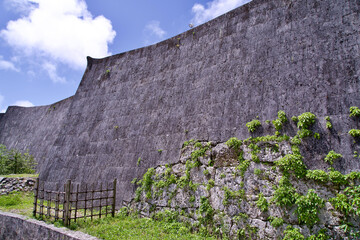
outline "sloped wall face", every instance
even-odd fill
[[[58,135],[64,119],[67,115],[68,109],[72,100],[71,97],[48,106],[23,108],[25,107],[9,107],[6,112],[0,120],[0,144],[4,144],[9,148],[15,148],[23,152],[28,151],[34,156],[38,163],[39,168],[44,165],[50,153],[55,140]]]
[[[316,114],[318,119],[315,129],[325,139],[321,145],[314,145],[310,139],[304,146],[313,153],[305,162],[310,167],[319,167],[319,159],[332,148],[345,156],[337,168],[344,172],[360,169],[359,163],[351,158],[354,147],[360,147],[347,133],[349,129],[357,127],[358,121],[348,118],[350,106],[360,106],[360,55],[359,50],[360,34],[360,4],[358,0],[324,1],[256,0],[207,23],[166,41],[151,46],[102,59],[88,59],[88,66],[82,81],[67,110],[61,113],[66,115],[59,129],[49,131],[56,140],[44,144],[35,137],[28,137],[33,154],[37,151],[37,144],[43,145],[45,160],[41,167],[41,178],[54,183],[69,178],[79,182],[119,179],[119,203],[123,199],[130,199],[134,190],[130,183],[133,178],[141,176],[147,168],[177,160],[183,142],[191,138],[219,142],[223,142],[232,137],[245,138],[250,136],[244,124],[258,116],[261,121],[276,118],[277,110],[284,110],[289,117],[310,111]],[[2,129],[0,141],[10,144],[23,136],[19,133],[9,135],[15,125],[9,126],[9,120],[16,117],[9,111],[1,122]],[[24,129],[26,125],[23,119],[29,119],[28,114],[41,115],[36,107],[33,113],[19,110],[24,117],[19,117],[19,129]],[[335,131],[326,131],[323,120],[326,115],[330,115]],[[274,133],[274,128],[264,127],[254,134]],[[296,132],[294,125],[287,125],[284,130],[292,135]],[[30,125],[36,132],[52,125]]]

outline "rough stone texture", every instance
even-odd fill
[[[4,115],[0,115],[0,143],[22,150],[29,149],[39,162],[40,179],[53,183],[64,182],[67,177],[78,182],[109,181],[118,177],[118,203],[131,199],[134,189],[129,182],[135,177],[140,177],[148,167],[177,161],[183,141],[191,138],[219,142],[224,142],[231,137],[245,138],[250,136],[244,124],[258,116],[261,121],[274,119],[278,110],[283,110],[290,116],[310,111],[319,116],[315,128],[326,140],[320,145],[308,143],[306,163],[309,168],[322,168],[320,160],[331,148],[345,156],[335,167],[345,173],[360,169],[360,162],[352,157],[354,150],[360,152],[359,145],[346,133],[352,128],[360,128],[359,123],[348,117],[349,106],[360,106],[360,2],[356,0],[332,0],[328,1],[308,0],[255,0],[213,20],[170,39],[151,46],[100,59],[88,58],[88,65],[76,94],[70,98],[49,106],[28,108],[10,107]],[[330,115],[334,130],[329,132],[325,127],[323,117]],[[288,125],[285,130],[290,133],[295,132],[294,125]],[[257,134],[266,133],[270,129],[264,125]],[[137,161],[140,156],[142,160],[138,168]]]
[[[3,195],[8,194],[12,192],[23,191],[32,191],[34,188],[35,182],[35,178],[4,178],[0,177],[0,195]]]
[[[339,186],[329,181],[325,183],[315,181],[306,177],[298,178],[289,172],[289,181],[299,195],[297,198],[307,194],[310,189],[314,190],[316,194],[324,200],[324,206],[316,210],[316,207],[311,208],[310,212],[316,212],[319,219],[312,227],[300,222],[296,213],[297,205],[295,201],[288,206],[280,206],[275,199],[275,190],[279,186],[280,179],[286,174],[275,164],[286,155],[294,153],[289,149],[290,141],[284,141],[278,142],[278,150],[267,151],[270,145],[274,145],[276,141],[263,141],[255,144],[262,149],[258,154],[259,161],[255,162],[251,160],[250,142],[244,143],[237,152],[243,152],[244,159],[242,161],[250,161],[242,176],[238,161],[234,162],[233,157],[234,150],[223,143],[217,144],[213,147],[208,149],[202,159],[207,159],[212,162],[213,167],[204,164],[190,156],[198,149],[193,142],[184,148],[183,155],[174,165],[156,167],[153,172],[150,188],[144,189],[144,181],[149,180],[149,175],[137,181],[136,185],[138,189],[133,200],[129,202],[123,202],[126,208],[138,211],[142,216],[149,217],[171,210],[180,214],[179,220],[190,223],[197,230],[201,224],[222,239],[226,236],[232,239],[283,239],[286,226],[292,226],[299,229],[304,236],[316,235],[323,228],[330,240],[345,239],[359,239],[350,235],[350,232],[357,232],[359,238],[360,230],[360,217],[350,213],[346,216],[332,205],[331,199],[344,192],[345,187],[360,186],[360,175],[355,181],[350,180],[346,185]],[[212,216],[200,211],[208,207],[201,202],[201,198],[207,198],[213,212]],[[267,210],[262,210],[258,205],[260,193],[264,196],[268,205]],[[284,223],[279,226],[273,226],[270,217],[276,217],[282,219]],[[345,232],[340,226],[349,220],[354,228]],[[210,224],[201,223],[201,217],[211,219]],[[182,179],[186,179],[187,173],[189,181],[187,184],[182,184]],[[215,167],[217,161],[226,166],[223,167]],[[187,163],[181,162],[182,157],[188,158]],[[181,168],[180,164],[185,171],[179,172],[174,170]],[[175,175],[175,181],[171,180],[171,174]],[[353,207],[358,209],[359,203]],[[168,188],[166,185],[173,182]],[[209,185],[212,180],[214,185]],[[284,194],[290,194],[287,190]]]
[[[0,212],[0,239],[5,240],[27,240],[50,239],[75,240],[97,240],[98,238],[79,232],[72,231],[65,228],[58,228],[40,221],[33,219],[28,219],[27,217],[11,213]]]

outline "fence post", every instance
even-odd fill
[[[116,197],[116,187],[117,179],[115,178],[113,182],[113,196],[112,211],[112,217],[116,216],[115,215],[115,211]]]
[[[70,191],[71,181],[72,180],[68,179],[65,185],[65,190],[64,188],[65,193],[64,202],[64,212],[65,210],[64,224],[65,226],[69,226],[71,216],[69,216],[70,210]]]
[[[36,217],[37,207],[38,192],[39,188],[39,178],[36,178],[34,193],[34,205],[33,212],[33,216]]]

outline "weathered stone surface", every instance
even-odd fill
[[[264,0],[255,0],[209,22],[160,43],[102,59],[88,59],[88,65],[81,82],[74,96],[51,105],[31,108],[9,107],[5,114],[0,114],[0,142],[10,148],[29,151],[39,162],[40,179],[54,184],[64,182],[68,177],[75,182],[111,181],[114,177],[118,178],[118,206],[125,200],[130,200],[134,190],[130,183],[134,177],[139,177],[150,167],[177,161],[182,143],[191,138],[225,143],[231,137],[246,138],[250,135],[244,124],[257,117],[262,121],[275,119],[278,110],[284,110],[288,117],[310,111],[316,114],[318,120],[313,130],[320,133],[322,139],[321,143],[314,139],[306,141],[306,165],[312,169],[327,167],[320,159],[331,149],[345,156],[333,166],[344,173],[354,170],[360,170],[360,161],[352,157],[355,148],[359,152],[359,141],[353,143],[354,139],[347,134],[350,129],[358,127],[356,120],[348,117],[349,106],[360,106],[360,54],[359,49],[360,29],[359,0],[304,1]],[[274,129],[268,124],[263,124],[254,135],[263,135]],[[334,128],[330,131],[324,127],[322,118],[329,115]],[[297,129],[291,120],[282,130],[292,135]],[[139,167],[136,162],[140,156],[142,160]],[[273,161],[272,156],[263,161]]]
[[[332,205],[332,199],[339,193],[344,193],[346,187],[353,187],[359,185],[360,177],[350,180],[346,184],[339,186],[330,180],[325,183],[309,179],[305,177],[296,177],[292,171],[286,172],[277,166],[278,162],[286,156],[295,154],[290,147],[290,140],[278,140],[279,146],[275,156],[274,152],[265,150],[274,142],[257,142],[254,138],[254,142],[243,141],[237,153],[251,151],[250,145],[255,145],[259,147],[257,155],[262,155],[262,159],[274,159],[270,161],[252,161],[252,153],[244,154],[245,158],[236,162],[231,160],[227,162],[220,158],[215,157],[212,161],[220,160],[221,164],[212,163],[211,167],[206,164],[199,163],[198,159],[189,157],[195,152],[207,146],[204,142],[196,147],[194,143],[190,144],[184,154],[172,165],[168,165],[168,169],[172,169],[167,175],[163,174],[165,170],[164,166],[155,167],[155,174],[150,178],[154,181],[151,190],[153,198],[149,199],[142,193],[139,200],[134,200],[125,205],[130,209],[136,208],[142,215],[149,217],[154,213],[170,209],[179,213],[182,219],[197,227],[201,224],[222,237],[226,236],[232,239],[244,238],[259,239],[282,239],[285,234],[284,230],[289,226],[297,228],[305,237],[314,236],[322,229],[334,240],[343,236],[349,236],[349,231],[344,235],[344,230],[337,227],[347,221],[355,227],[350,231],[359,232],[360,217],[354,215],[346,216],[337,208]],[[319,218],[317,222],[310,226],[301,221],[299,217],[297,200],[307,195],[311,189],[324,201],[324,206],[318,207],[307,205],[308,211],[315,213],[312,217]],[[274,198],[284,176],[288,176],[290,186],[295,190],[291,193],[287,190],[282,190],[281,196],[291,200],[288,206],[283,206]],[[222,156],[232,155],[233,149],[225,147],[223,143],[213,145],[209,150],[215,152],[222,148]],[[161,189],[157,183],[169,181],[168,175],[176,172],[175,182],[168,187],[165,183]],[[301,163],[292,162],[293,167],[300,167]],[[161,197],[155,194],[160,191],[164,191]],[[310,204],[313,200],[308,199],[305,204]],[[277,225],[271,222],[277,217]],[[182,172],[178,169],[187,169]],[[184,163],[183,159],[188,159]]]
[[[98,238],[91,236],[81,232],[72,231],[68,229],[64,228],[58,228],[44,222],[33,219],[28,219],[27,217],[11,213],[0,212],[0,239],[5,240],[21,240],[25,239],[27,240],[50,239],[77,240],[97,240]]]
[[[12,192],[23,191],[32,191],[34,188],[36,178],[0,178],[0,195],[3,195],[8,194]]]

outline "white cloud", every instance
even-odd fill
[[[19,68],[18,70],[13,63],[9,61],[3,60],[3,58],[0,54],[0,69],[6,70],[10,70],[14,71],[19,72]]]
[[[15,106],[28,107],[33,107],[34,105],[34,104],[27,100],[18,100],[20,101],[16,101],[13,105]]]
[[[192,11],[195,15],[193,19],[192,18],[193,23],[197,24],[201,24],[212,19],[225,13],[233,9],[251,1],[252,0],[214,0],[210,2],[208,2],[206,8],[204,5],[197,3],[192,7]]]
[[[57,68],[56,65],[48,62],[47,62],[42,65],[43,69],[47,72],[51,80],[55,83],[66,83],[66,79],[62,77],[58,76],[57,72]]]
[[[1,30],[0,35],[8,44],[17,50],[19,50],[29,57],[37,56],[66,64],[75,69],[83,68],[86,64],[86,56],[90,56],[96,58],[104,57],[110,55],[108,51],[108,44],[112,42],[116,34],[112,27],[111,22],[103,16],[93,17],[87,9],[87,6],[84,0],[9,0],[12,2],[24,7],[31,5],[30,10],[27,15],[14,21],[8,21],[6,29]]]
[[[146,25],[145,30],[145,31],[153,35],[154,35],[159,38],[163,38],[165,36],[166,32],[160,26],[160,22],[158,21],[151,21]]]

